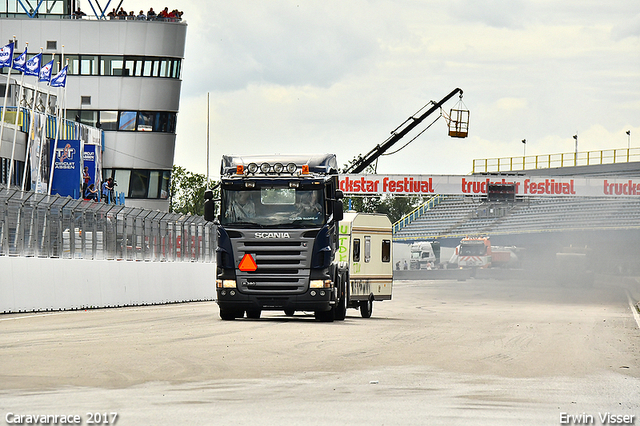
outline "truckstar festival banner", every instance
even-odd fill
[[[434,175],[340,175],[340,189],[347,195],[369,195],[378,194],[413,195],[432,195],[439,194],[462,195],[486,195],[488,186],[495,184],[503,185],[515,184],[515,196],[548,196],[613,197],[640,197],[640,178],[606,177],[591,178],[569,177],[551,177],[547,176],[537,177],[518,176],[503,177],[480,175],[476,176]]]

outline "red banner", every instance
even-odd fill
[[[633,197],[640,196],[640,178],[606,177],[590,178],[572,177],[528,177],[524,176],[516,177],[503,177],[439,175],[340,175],[340,188],[346,195],[378,195],[385,194],[408,195],[433,195],[438,194],[461,195],[486,195],[488,185],[493,184],[515,184],[515,196],[566,196],[601,197]]]

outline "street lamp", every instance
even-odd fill
[[[626,133],[628,137],[628,149],[630,149],[630,132],[631,134],[630,130],[627,130]]]
[[[577,132],[573,137],[575,140],[575,153],[574,162],[574,166],[577,166],[578,147],[578,137]]]

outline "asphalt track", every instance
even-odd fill
[[[590,424],[614,424],[600,416],[613,415],[624,424],[640,424],[640,329],[633,311],[637,298],[637,281],[613,277],[599,277],[592,287],[559,286],[554,282],[527,280],[407,280],[395,282],[393,301],[375,302],[372,319],[363,319],[352,309],[344,322],[318,323],[311,313],[299,313],[291,318],[279,312],[266,312],[260,320],[220,321],[215,302],[82,311],[2,315],[0,324],[0,424],[11,424],[22,415],[77,415],[85,425],[100,417],[100,424],[110,424],[115,412],[117,425],[185,424],[220,425],[298,425],[545,425],[578,424],[578,419],[593,420]]]

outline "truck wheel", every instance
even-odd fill
[[[326,311],[315,311],[315,316],[316,320],[323,322],[333,322],[335,317],[335,307],[332,306],[330,310]]]
[[[285,315],[288,316],[294,316],[295,311],[294,309],[290,309],[288,308],[284,310]]]
[[[261,310],[257,309],[258,310],[247,310],[246,312],[247,318],[252,319],[259,319],[261,315]]]
[[[344,320],[346,316],[348,295],[347,292],[347,283],[343,278],[340,284],[339,299],[335,308],[335,319],[340,321]]]
[[[224,308],[220,307],[220,317],[221,319],[226,321],[233,320],[238,317],[238,311],[232,309]]]
[[[370,318],[372,314],[373,306],[373,300],[369,299],[369,300],[360,302],[360,310],[362,318]]]

